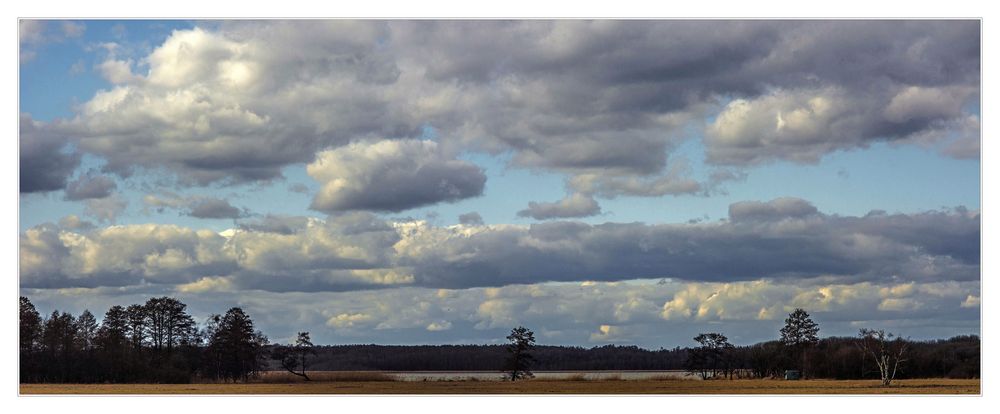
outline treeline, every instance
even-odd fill
[[[223,315],[213,315],[200,327],[186,311],[186,305],[170,297],[151,298],[143,304],[111,307],[100,322],[88,310],[77,316],[55,311],[43,318],[27,298],[20,297],[19,323],[20,382],[184,383],[199,379],[243,382],[265,370],[296,369],[314,371],[502,371],[508,355],[504,345],[467,345],[403,346],[366,345],[312,346],[306,333],[300,333],[300,344],[308,345],[308,350],[271,345],[242,308],[232,308]],[[813,378],[856,379],[880,377],[872,358],[867,358],[856,337],[828,337],[810,342],[807,347],[797,347],[786,338],[747,346],[732,346],[722,334],[703,334],[695,338],[699,346],[653,350],[630,346],[609,345],[590,348],[540,345],[533,347],[531,369],[539,371],[656,370],[685,370],[707,377],[781,378],[787,369],[801,369]],[[905,358],[895,378],[980,378],[980,340],[978,336],[959,336],[945,340],[892,342],[906,344]],[[298,355],[300,363],[290,368],[279,356]]]
[[[369,345],[339,345],[335,346],[317,346],[309,364],[309,370],[325,371],[501,371],[506,357],[505,345],[429,345],[407,346]],[[592,348],[557,346],[535,346],[531,353],[535,359],[532,369],[538,371],[660,370],[688,370],[689,355],[697,348],[681,348],[649,350],[635,346],[606,345]],[[980,378],[980,339],[976,336],[958,336],[947,340],[911,341],[909,358],[897,378]],[[856,337],[828,337],[821,340],[805,354],[806,368],[812,377],[836,379],[874,379],[879,377],[870,359],[866,362],[856,344]],[[730,359],[720,364],[718,370],[731,369],[734,377],[751,378],[782,377],[786,369],[798,368],[796,362],[778,340],[746,346],[735,346],[729,353]],[[270,368],[279,369],[273,361]]]
[[[230,381],[245,380],[259,372],[266,362],[265,351],[268,339],[254,328],[251,318],[238,307],[232,308],[223,315],[212,315],[204,326],[199,327],[185,310],[186,305],[170,297],[151,298],[143,304],[134,304],[126,307],[115,306],[108,310],[99,325],[93,314],[86,310],[78,316],[56,311],[43,319],[28,298],[20,297],[19,321],[20,382],[66,382],[79,383],[100,382],[123,383],[186,383],[196,377]]]
[[[731,353],[732,359],[730,365],[735,371],[733,375],[752,378],[781,378],[785,370],[802,368],[812,378],[841,379],[879,379],[879,373],[874,361],[869,357],[865,357],[857,344],[858,339],[853,337],[828,337],[819,340],[815,345],[806,351],[801,365],[780,341],[770,341],[747,346],[735,346]],[[908,341],[909,348],[905,360],[895,378],[899,379],[914,378],[980,378],[980,340],[978,336],[968,335],[943,340],[921,341]]]
[[[318,346],[314,348],[315,354],[309,363],[309,369],[320,371],[486,371],[501,371],[507,354],[506,345],[429,345],[407,346],[375,345],[340,345],[336,346]],[[682,369],[687,349],[661,350],[652,351],[634,346],[623,346],[609,345],[591,348],[538,345],[530,351],[536,361],[532,365],[532,370],[549,371],[640,370],[671,370]]]

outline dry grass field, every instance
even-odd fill
[[[865,380],[852,381],[822,380],[787,381],[779,380],[726,380],[706,381],[667,379],[629,380],[533,380],[517,382],[481,381],[394,381],[388,376],[340,374],[340,379],[325,378],[321,381],[302,382],[264,381],[242,384],[20,384],[20,394],[304,394],[567,394],[980,394],[980,380],[955,380],[943,379],[901,380],[889,387],[881,387],[877,381]]]

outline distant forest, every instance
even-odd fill
[[[200,380],[246,381],[267,370],[283,370],[279,355],[289,356],[289,346],[270,344],[266,336],[254,328],[252,319],[241,308],[232,308],[223,315],[212,315],[204,326],[198,326],[180,301],[169,297],[153,298],[141,305],[113,306],[99,323],[88,310],[78,316],[56,311],[43,318],[27,298],[21,297],[19,318],[20,382],[42,382],[183,383]],[[747,346],[731,346],[722,334],[704,334],[695,339],[700,346],[654,350],[630,346],[609,345],[590,348],[537,345],[530,351],[535,360],[531,368],[538,371],[651,370],[688,370],[694,374],[708,370],[727,377],[760,378],[781,377],[786,369],[801,369],[813,378],[847,379],[878,378],[879,374],[854,337],[831,337],[818,339],[795,351],[779,339]],[[502,371],[507,354],[505,345],[427,345],[421,346],[343,345],[339,346],[311,346],[304,355],[308,371]],[[980,338],[972,335],[932,341],[905,341],[906,353],[895,378],[980,378]]]
[[[315,346],[317,353],[309,364],[309,369],[319,371],[501,371],[506,354],[505,345],[431,345],[409,346],[365,345]],[[688,370],[689,353],[693,348],[681,348],[649,350],[635,346],[606,345],[590,348],[559,346],[536,346],[532,353],[536,360],[532,368],[539,371],[655,370]],[[978,336],[958,336],[947,340],[911,341],[908,360],[896,378],[978,378],[980,374],[980,341]],[[855,345],[856,337],[828,337],[820,340],[807,356],[810,375],[816,378],[845,379],[878,378],[870,360],[865,365],[860,351]],[[780,377],[785,369],[794,367],[777,340],[746,346],[736,346],[733,350],[733,367],[741,371],[738,375],[745,377]],[[280,369],[272,362],[272,369]]]

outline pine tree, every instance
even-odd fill
[[[530,369],[535,360],[529,352],[534,346],[535,340],[533,332],[522,326],[513,329],[507,339],[511,342],[507,347],[508,357],[505,365],[505,369],[511,382],[520,379],[533,378],[534,376]]]
[[[805,355],[808,348],[816,344],[819,340],[818,335],[819,329],[818,325],[811,319],[809,314],[801,308],[796,308],[785,321],[785,325],[780,331],[782,344],[787,347],[799,362],[799,369],[805,377]]]

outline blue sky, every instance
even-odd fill
[[[794,307],[806,307],[836,327],[827,333],[850,335],[860,322],[911,330],[913,336],[934,337],[978,331],[978,255],[980,195],[978,22],[758,22],[739,26],[726,22],[388,22],[223,22],[98,20],[22,22],[20,32],[21,192],[20,196],[21,292],[48,309],[92,310],[154,294],[175,294],[201,313],[238,303],[260,314],[277,339],[308,327],[320,341],[481,342],[516,322],[531,325],[550,341],[568,344],[681,344],[702,327],[728,329],[745,343],[770,337],[752,334]],[[554,319],[531,311],[531,296],[608,310]],[[731,251],[758,238],[774,241],[777,252],[804,246],[815,262],[785,255],[743,257]],[[392,307],[358,304],[375,292],[395,297],[409,319],[388,316]],[[824,44],[806,54],[793,51],[795,38]],[[574,296],[603,282],[611,294]],[[957,237],[958,248],[941,248],[932,238]],[[290,296],[311,309],[291,309],[279,299]],[[874,57],[864,43],[882,44],[889,51]],[[840,58],[862,62],[846,68],[828,64]],[[289,328],[280,315],[293,315],[300,328]],[[866,318],[851,310],[851,305],[871,307]],[[858,265],[833,265],[858,256]],[[480,216],[459,226],[460,215]],[[824,241],[802,242],[819,233]],[[660,328],[677,325],[676,335]]]

